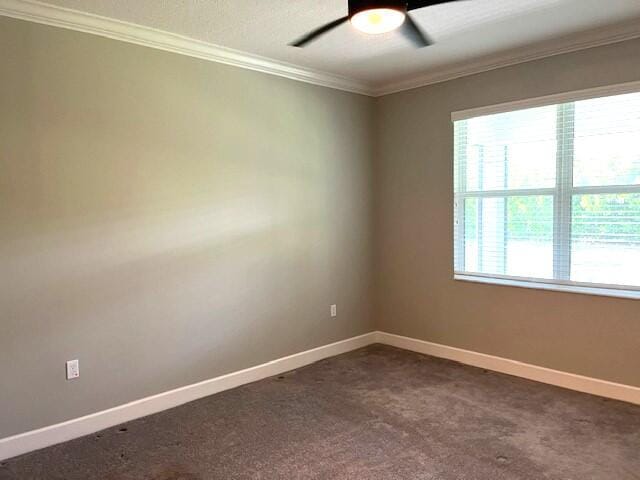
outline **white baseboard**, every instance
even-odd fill
[[[138,400],[106,410],[39,429],[5,438],[0,440],[0,461],[9,458],[86,435],[129,421],[155,413],[226,390],[299,368],[317,361],[357,349],[375,343],[376,333],[369,333],[363,335],[340,341],[285,357],[243,370],[165,392]]]
[[[550,369],[490,355],[383,332],[373,332],[281,358],[243,370],[175,389],[99,412],[50,426],[9,437],[0,440],[0,461],[9,458],[86,435],[223,391],[302,367],[317,361],[354,350],[375,343],[380,343],[436,357],[443,358],[482,368],[582,392],[636,404],[640,404],[640,388]]]
[[[490,355],[401,336],[382,332],[376,332],[376,342],[436,357],[453,360],[465,364],[528,379],[577,391],[636,404],[640,404],[640,388],[551,369]]]

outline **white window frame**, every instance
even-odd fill
[[[568,142],[573,142],[573,135],[563,129],[558,130],[558,142],[556,182],[555,187],[534,189],[513,189],[467,192],[464,184],[466,176],[464,171],[458,172],[457,178],[458,182],[454,194],[454,224],[456,244],[454,248],[454,279],[466,281],[529,288],[636,299],[640,299],[640,286],[624,286],[570,281],[571,243],[570,227],[571,223],[570,199],[575,195],[598,194],[640,193],[640,185],[615,186],[595,186],[577,187],[573,186],[573,159],[565,153],[567,149],[574,150]],[[554,279],[541,279],[518,277],[496,274],[469,273],[464,271],[464,204],[466,198],[479,199],[497,197],[529,196],[545,195],[554,197]],[[640,92],[640,81],[581,90],[453,112],[451,116],[452,123],[476,117],[558,104],[558,126],[574,123],[566,121],[574,114],[573,103],[582,100]],[[466,144],[464,149],[457,152],[458,158],[466,154]],[[467,164],[462,157],[461,169]]]

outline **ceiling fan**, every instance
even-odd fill
[[[348,0],[348,15],[328,23],[308,33],[289,45],[296,47],[304,47],[311,42],[349,20],[355,28],[365,33],[372,34],[386,33],[401,27],[400,32],[418,48],[425,47],[434,43],[427,34],[417,25],[408,12],[417,9],[452,2],[458,0]]]

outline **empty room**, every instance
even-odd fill
[[[0,0],[0,480],[321,480],[640,480],[640,0]]]

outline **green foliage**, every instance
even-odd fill
[[[509,197],[507,201],[507,230],[509,239],[527,239],[541,241],[551,241],[553,238],[553,198],[550,196],[522,196],[520,197]]]
[[[608,194],[606,195],[582,195],[574,196],[572,203],[572,233],[573,237],[586,240],[593,239],[605,240],[612,242],[627,242],[640,243],[640,194]]]
[[[634,243],[640,244],[640,194],[609,194],[605,195],[577,195],[572,198],[572,238],[577,240]],[[553,196],[517,196],[500,200],[507,203],[506,218],[506,231],[509,239],[518,240],[553,241]],[[465,233],[467,238],[474,238],[477,234],[477,216],[481,199],[465,199]]]

